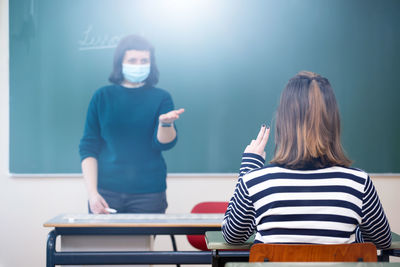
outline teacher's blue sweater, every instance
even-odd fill
[[[172,148],[178,139],[166,144],[162,144],[157,140],[158,116],[174,109],[173,101],[169,93],[164,90],[148,86],[133,89],[124,87],[120,85],[110,85],[98,89],[92,97],[88,110],[84,133],[79,146],[81,161],[89,156],[98,159],[98,187],[116,192],[137,194],[144,193],[153,193],[165,191],[166,187],[166,165],[161,151]]]

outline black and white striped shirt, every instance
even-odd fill
[[[335,166],[321,169],[307,170],[294,170],[272,165],[263,167],[264,159],[259,155],[247,153],[243,155],[239,179],[233,196],[226,212],[222,227],[223,234],[226,241],[233,244],[245,242],[256,231],[255,243],[300,243],[323,244],[335,244],[361,242],[372,242],[379,248],[388,248],[391,243],[391,232],[388,222],[376,191],[369,176],[363,170]]]

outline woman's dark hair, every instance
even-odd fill
[[[148,85],[153,86],[157,84],[159,79],[159,72],[156,63],[154,52],[154,48],[147,40],[140,36],[136,35],[130,35],[123,38],[119,43],[114,53],[113,68],[109,78],[109,82],[116,84],[120,84],[124,81],[124,77],[122,73],[122,62],[124,57],[127,50],[150,51],[150,72],[147,78],[144,82]]]
[[[282,93],[279,107],[276,114],[275,153],[271,163],[280,164],[292,169],[300,169],[310,166],[319,168],[337,165],[344,166],[350,166],[351,162],[345,154],[340,141],[340,121],[339,112],[335,96],[332,87],[327,79],[315,73],[303,71],[291,78]]]

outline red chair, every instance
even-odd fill
[[[196,204],[191,211],[191,213],[225,213],[226,210],[228,206],[229,202],[203,202]],[[201,250],[205,251],[209,250],[206,245],[205,236],[203,235],[187,235],[187,239],[190,244],[194,247]]]

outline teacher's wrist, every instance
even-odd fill
[[[97,197],[99,195],[100,195],[97,189],[89,188],[87,191],[89,199],[90,198]]]
[[[161,122],[158,124],[162,127],[172,127],[173,126],[173,122]]]

